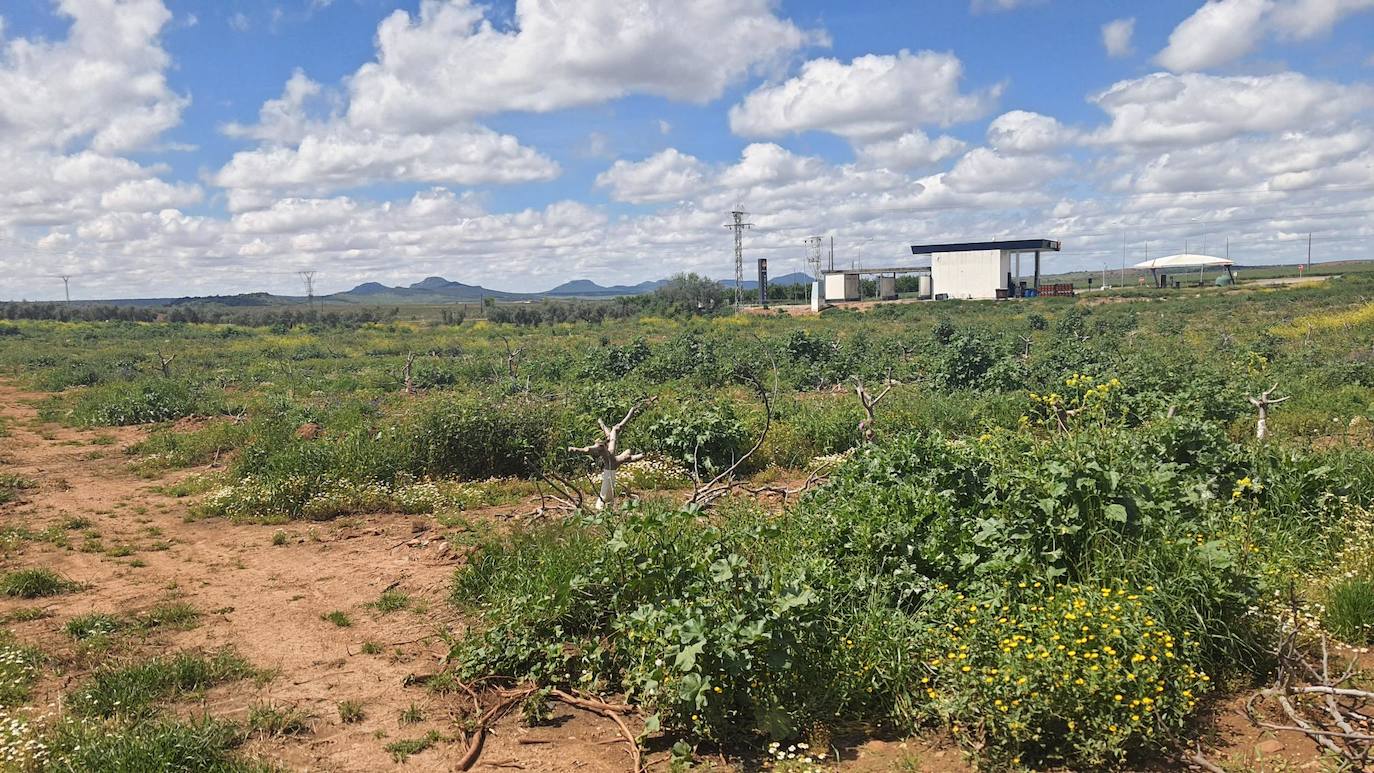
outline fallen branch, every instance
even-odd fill
[[[734,489],[738,484],[734,477],[737,470],[761,448],[771,427],[772,408],[768,392],[760,380],[752,374],[748,374],[743,377],[754,386],[764,407],[765,413],[765,423],[754,445],[726,469],[706,483],[702,485],[697,469],[695,451],[692,476],[694,483],[693,495],[688,500],[688,505],[708,506]]]

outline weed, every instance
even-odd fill
[[[247,723],[249,733],[264,737],[276,737],[306,735],[312,732],[309,715],[294,707],[281,707],[271,703],[255,703],[250,706]]]
[[[338,627],[351,627],[353,623],[350,617],[343,611],[336,610],[321,615],[321,619],[331,623]]]
[[[13,571],[0,576],[0,590],[5,596],[31,599],[61,595],[78,589],[78,584],[64,578],[48,568],[40,568]]]
[[[1374,577],[1355,576],[1341,579],[1330,588],[1326,599],[1324,624],[1329,631],[1343,641],[1354,644],[1374,644]]]
[[[394,741],[384,747],[391,755],[394,762],[403,763],[412,755],[418,754],[430,748],[443,737],[436,731],[431,731],[421,738]]]
[[[68,635],[78,641],[101,637],[108,637],[120,631],[124,624],[121,620],[111,615],[102,613],[88,613],[73,618],[68,621],[64,628]]]
[[[25,701],[29,696],[31,686],[38,676],[38,668],[43,659],[40,651],[35,648],[18,644],[8,632],[0,628],[0,710]],[[5,732],[0,729],[0,736]]]
[[[287,544],[288,540],[288,534],[283,530],[278,530],[273,533],[271,540],[271,544],[274,546],[282,546]]]
[[[0,623],[25,622],[40,620],[49,618],[53,616],[53,612],[39,607],[27,607],[17,609],[3,616],[0,616]]]
[[[405,609],[410,605],[410,597],[402,591],[390,590],[384,591],[376,601],[369,604],[373,609],[384,614]]]
[[[218,684],[254,676],[254,669],[231,650],[225,649],[208,655],[196,652],[185,652],[124,664],[111,664],[98,669],[86,683],[71,696],[70,704],[77,715],[102,717],[123,716],[143,717],[155,713],[161,701],[196,692]]]
[[[343,700],[338,705],[338,713],[341,721],[346,724],[354,724],[365,720],[365,713],[361,703],[354,700]]]
[[[421,722],[425,719],[425,715],[422,709],[413,702],[405,709],[401,710],[399,720],[401,724],[413,724]]]
[[[371,655],[377,655],[383,653],[383,648],[381,644],[371,640],[367,640],[362,643],[360,651],[364,654]]]
[[[168,628],[180,630],[187,630],[196,626],[199,622],[200,612],[186,602],[166,602],[156,606],[137,618],[136,623],[139,628],[146,631],[155,629]]]

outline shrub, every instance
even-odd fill
[[[203,390],[192,387],[182,382],[160,378],[150,378],[124,382],[113,382],[94,387],[80,395],[73,408],[72,417],[75,422],[83,425],[120,426],[171,420],[195,414],[222,413],[224,408],[223,404]]]

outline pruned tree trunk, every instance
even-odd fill
[[[623,418],[612,426],[608,426],[598,418],[598,424],[603,433],[603,438],[590,445],[582,447],[569,447],[570,452],[586,454],[601,463],[602,473],[599,493],[595,504],[596,510],[602,510],[613,505],[615,496],[615,472],[623,463],[643,460],[644,454],[619,449],[620,433],[632,418],[644,407],[654,400],[648,397],[633,404]]]
[[[413,364],[416,356],[413,352],[409,352],[406,357],[405,363],[403,371],[404,388],[407,395],[415,395],[415,389],[412,376],[413,372]]]
[[[1264,440],[1268,434],[1268,429],[1267,425],[1269,408],[1291,399],[1291,395],[1272,399],[1271,394],[1277,388],[1276,384],[1263,392],[1257,397],[1248,397],[1249,402],[1257,408],[1256,440]]]
[[[171,362],[175,360],[176,355],[164,356],[159,349],[156,353],[159,363],[160,370],[164,378],[171,378],[170,367]]]
[[[855,390],[865,413],[865,417],[859,424],[859,430],[864,443],[873,443],[876,437],[875,426],[875,407],[888,393],[892,389],[890,384],[875,396],[870,395],[866,390],[860,377],[855,377]]]

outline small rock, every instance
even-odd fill
[[[1284,749],[1284,744],[1277,739],[1267,739],[1255,745],[1255,749],[1258,753],[1269,755],[1275,754]]]

